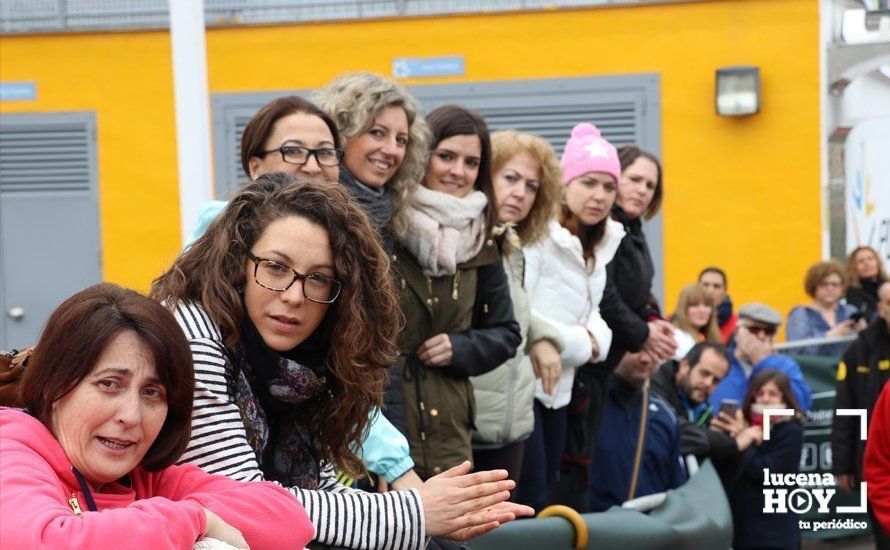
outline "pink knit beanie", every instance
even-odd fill
[[[600,172],[613,175],[617,185],[621,177],[621,170],[616,148],[602,137],[600,132],[594,125],[587,123],[580,123],[573,128],[571,137],[566,144],[560,163],[563,170],[562,182],[564,186],[577,177],[590,172]]]

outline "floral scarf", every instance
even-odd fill
[[[246,427],[248,440],[255,452],[266,479],[277,481],[283,485],[312,489],[317,487],[319,476],[318,462],[305,423],[306,416],[303,406],[313,406],[314,401],[322,397],[326,386],[326,357],[313,342],[308,341],[287,353],[280,354],[267,346],[251,321],[246,318],[242,325],[242,336],[239,344],[233,351],[233,361],[237,369],[236,376],[235,399]]]

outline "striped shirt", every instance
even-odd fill
[[[194,360],[195,378],[195,392],[191,439],[181,461],[194,463],[209,473],[223,475],[242,481],[259,481],[264,479],[256,454],[247,439],[247,433],[239,410],[234,401],[227,378],[233,371],[218,327],[199,304],[177,304],[174,315],[188,338]],[[317,490],[308,490],[297,487],[286,488],[302,503],[316,529],[315,542],[357,550],[423,549],[425,529],[422,503],[416,490],[375,494],[345,487],[337,482],[332,464],[326,463],[320,466],[320,478]]]

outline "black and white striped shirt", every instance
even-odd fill
[[[188,338],[193,356],[195,372],[195,395],[191,439],[181,461],[194,463],[209,473],[223,475],[242,481],[263,481],[256,454],[248,442],[246,430],[226,377],[232,370],[218,327],[199,304],[178,304],[173,313]],[[423,549],[425,530],[422,502],[417,491],[392,491],[380,495],[348,488],[336,482],[333,466],[325,463],[320,469],[318,490],[307,490],[296,487],[287,488],[304,506],[316,530],[315,542],[357,550]]]

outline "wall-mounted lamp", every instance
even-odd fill
[[[718,115],[734,117],[752,115],[759,112],[761,104],[760,76],[758,67],[749,66],[719,67],[716,72],[716,109]]]

